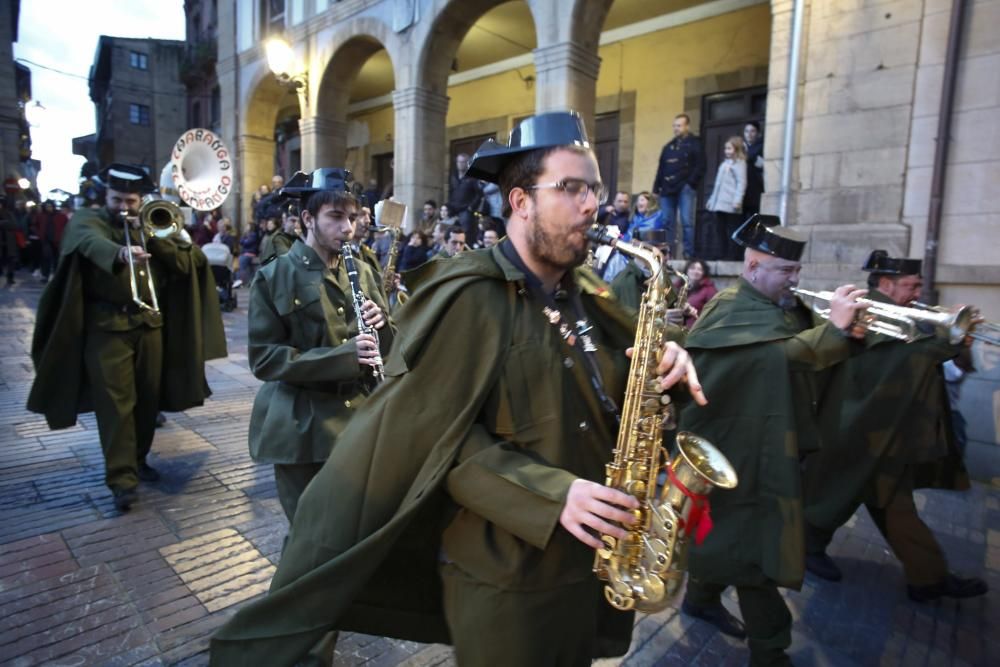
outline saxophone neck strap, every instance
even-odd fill
[[[690,513],[686,522],[681,517],[680,522],[685,535],[689,535],[693,531],[695,535],[695,545],[701,545],[714,526],[710,514],[710,505],[708,496],[694,493],[683,484],[676,475],[672,465],[668,463],[666,467],[670,484],[685,496],[690,499],[692,504]]]

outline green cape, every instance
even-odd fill
[[[50,429],[72,428],[76,423],[78,414],[92,410],[83,359],[85,339],[84,298],[79,264],[84,259],[77,250],[92,234],[105,235],[100,227],[103,223],[96,212],[82,210],[75,215],[64,236],[60,261],[56,271],[40,298],[30,353],[37,373],[28,398],[27,409],[45,415]],[[168,272],[157,287],[163,319],[163,374],[159,408],[168,411],[179,411],[201,405],[211,392],[205,379],[204,362],[209,359],[226,357],[227,350],[215,282],[204,255],[197,246],[176,244],[180,250],[179,259],[190,270],[186,276]]]
[[[212,639],[212,665],[246,665],[265,655],[269,665],[290,665],[305,655],[324,634],[333,628],[427,642],[451,642],[441,607],[441,584],[438,573],[441,532],[447,522],[443,484],[472,430],[484,428],[477,423],[489,392],[499,378],[511,348],[519,283],[512,280],[493,259],[494,250],[473,251],[420,267],[420,287],[398,312],[398,334],[385,365],[386,379],[346,427],[330,457],[301,498],[283,556],[267,597],[240,610]],[[614,302],[586,289],[581,278],[585,309],[609,322],[619,340],[630,334],[632,324]],[[611,638],[608,651],[625,652],[631,631],[631,615],[616,614],[617,644]],[[456,354],[455,342],[475,331],[475,354]],[[440,359],[447,359],[449,377],[462,377],[462,382],[442,381]],[[421,400],[435,378],[433,400]],[[439,328],[446,315],[448,331]]]
[[[722,291],[706,306],[687,338],[686,346],[692,354],[709,404],[703,408],[691,403],[681,414],[680,427],[708,439],[721,450],[736,470],[740,481],[734,490],[714,490],[710,499],[715,526],[702,545],[690,547],[690,575],[704,581],[752,585],[773,582],[786,587],[800,587],[803,576],[804,544],[800,474],[800,450],[818,446],[811,405],[817,393],[815,371],[844,358],[851,350],[847,340],[828,323],[812,328],[812,316],[802,305],[785,312],[740,278],[738,285]]]
[[[963,490],[969,488],[968,476],[954,440],[950,419],[950,411],[940,364],[958,354],[958,348],[941,338],[930,336],[908,343],[871,333],[866,337],[866,352],[836,367],[822,402],[820,414],[822,429],[828,436],[823,450],[809,459],[804,476],[807,522],[831,531],[846,522],[862,502],[885,508],[894,495],[907,467],[916,465],[914,486]],[[892,302],[874,289],[867,298],[881,302]]]

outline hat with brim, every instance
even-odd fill
[[[732,235],[731,239],[739,245],[784,259],[797,262],[801,259],[806,243],[799,235],[781,226],[779,216],[755,214],[740,226]]]
[[[295,173],[284,186],[277,191],[278,198],[306,199],[317,192],[322,191],[339,191],[348,192],[347,184],[352,181],[351,172],[345,169],[337,168],[319,168],[308,174],[300,171]]]
[[[862,270],[878,275],[920,275],[922,270],[922,260],[918,259],[890,257],[886,250],[874,250],[862,268]]]
[[[109,189],[115,190],[120,192],[145,194],[157,191],[157,187],[150,176],[141,166],[119,163],[112,163],[100,171],[97,177],[102,185]]]
[[[512,131],[507,145],[500,144],[491,138],[482,144],[471,159],[467,175],[487,181],[497,183],[502,172],[511,161],[523,154],[535,150],[563,146],[580,146],[586,148],[590,148],[582,118],[576,111],[544,113],[526,118]]]

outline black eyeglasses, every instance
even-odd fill
[[[576,198],[579,204],[585,204],[588,193],[593,192],[596,199],[599,204],[603,202],[607,194],[605,185],[599,181],[591,183],[582,179],[570,178],[566,178],[557,182],[541,184],[536,184],[525,189],[528,190],[553,189],[560,190]]]

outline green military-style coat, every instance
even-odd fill
[[[211,393],[205,379],[204,361],[228,355],[215,283],[205,257],[197,246],[174,239],[149,238],[147,242],[162,317],[145,312],[131,314],[120,307],[132,301],[128,266],[116,261],[124,242],[124,229],[112,220],[106,208],[78,210],[65,231],[58,268],[40,298],[32,344],[32,359],[37,373],[28,398],[28,409],[45,415],[51,429],[75,426],[78,414],[93,410],[83,361],[85,333],[88,329],[125,332],[140,326],[163,327],[163,367],[159,409],[178,412],[202,404]],[[150,294],[144,276],[139,276],[139,288],[148,303]]]
[[[358,363],[355,337],[358,332],[350,285],[342,260],[335,273],[330,271],[313,249],[300,240],[295,242],[289,251],[261,267],[252,283],[248,311],[248,354],[250,367],[255,376],[265,382],[254,399],[249,432],[250,455],[256,461],[287,464],[324,462],[348,421],[364,401],[371,385],[371,368]],[[386,313],[387,325],[378,331],[382,356],[388,356],[395,330],[377,281],[365,262],[356,262],[362,291]]]
[[[399,312],[399,333],[386,364],[387,380],[347,425],[329,459],[300,499],[285,551],[267,597],[240,610],[212,639],[212,665],[243,665],[264,654],[271,665],[292,665],[326,632],[334,628],[429,642],[450,642],[442,611],[439,563],[446,558],[474,578],[505,590],[554,590],[566,584],[592,580],[593,552],[557,524],[569,486],[577,476],[603,482],[605,464],[611,460],[617,429],[614,417],[603,411],[591,388],[579,351],[568,348],[525,287],[524,277],[497,247],[426,264],[419,269],[421,286]],[[628,361],[623,351],[633,343],[633,318],[616,304],[604,284],[578,268],[576,280],[599,350],[596,354],[610,397],[622,399]],[[613,610],[595,597],[601,619],[592,648],[595,655],[620,655],[628,649],[633,615]]]
[[[950,419],[950,410],[940,364],[958,354],[960,347],[951,344],[943,337],[929,335],[909,343],[869,332],[865,341],[865,352],[834,369],[820,413],[822,429],[827,437],[822,451],[808,460],[805,477],[807,523],[832,531],[848,520],[862,501],[883,508],[891,500],[908,467],[915,466],[915,485],[960,490],[969,488],[968,476],[954,440]],[[891,300],[879,291],[871,290],[867,299],[891,305]]]
[[[610,286],[617,299],[623,306],[638,311],[647,288],[647,282],[649,277],[636,260],[630,260],[622,271],[611,281]],[[676,305],[677,295],[675,290],[671,290],[667,300],[667,308],[672,308]]]
[[[843,333],[826,321],[816,326],[811,313],[801,304],[789,311],[781,309],[741,277],[737,285],[722,291],[708,304],[687,337],[686,346],[691,353],[709,404],[703,408],[692,403],[681,412],[680,428],[701,435],[721,450],[736,470],[740,482],[734,490],[715,490],[710,498],[714,528],[702,545],[690,545],[690,574],[702,581],[730,584],[761,585],[769,582],[798,589],[804,576],[804,535],[800,465],[802,455],[819,447],[821,438],[816,422],[820,390],[818,372],[846,359],[855,347]]]
[[[265,236],[261,243],[259,258],[260,263],[264,264],[270,261],[273,257],[287,253],[294,243],[298,238],[296,235],[287,233],[280,229],[272,233]]]

